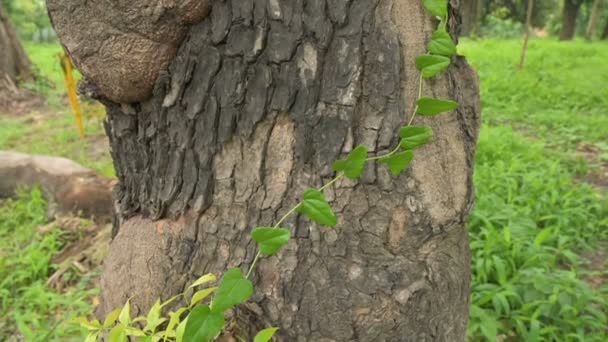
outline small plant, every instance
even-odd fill
[[[107,332],[109,341],[126,341],[128,336],[140,338],[140,341],[211,341],[221,334],[225,324],[224,316],[227,311],[247,301],[253,293],[254,285],[249,279],[260,258],[274,254],[291,239],[291,231],[282,225],[290,216],[298,213],[317,223],[332,227],[337,224],[337,218],[322,192],[344,177],[355,181],[359,178],[368,162],[377,162],[387,167],[393,176],[397,176],[407,169],[414,157],[416,149],[429,142],[433,135],[432,127],[412,125],[417,115],[432,116],[455,109],[458,105],[454,101],[423,96],[424,79],[429,79],[446,70],[450,64],[450,58],[456,54],[456,47],[447,30],[447,0],[422,0],[424,7],[439,20],[439,25],[427,46],[427,53],[416,57],[415,64],[420,72],[418,94],[414,111],[408,119],[407,124],[399,130],[399,143],[388,153],[369,157],[367,148],[361,145],[357,146],[344,158],[333,163],[332,168],[337,174],[334,178],[319,188],[310,188],[304,191],[301,201],[293,207],[272,227],[256,227],[251,234],[252,239],[258,243],[259,249],[247,273],[243,274],[240,268],[233,268],[226,271],[218,285],[214,287],[203,287],[189,298],[189,305],[170,312],[167,317],[162,317],[162,309],[179,298],[185,297],[184,292],[162,303],[158,301],[153,305],[146,317],[131,318],[129,300],[122,309],[117,309],[108,314],[103,323],[97,320],[91,321],[81,317],[78,322],[90,331],[86,341],[94,341]],[[254,342],[265,342],[270,340],[278,328],[269,328],[259,332],[254,338]],[[189,289],[209,284],[217,280],[214,274],[206,274],[194,282]]]

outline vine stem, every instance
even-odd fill
[[[273,227],[273,229],[279,228],[279,226],[297,210],[303,202],[300,201],[283,216]],[[247,273],[245,278],[248,279],[256,265],[261,256],[261,250],[258,250],[250,267]],[[318,189],[318,191],[322,191],[326,189],[343,177],[344,175],[343,173],[339,173],[336,177]]]
[[[280,225],[298,209],[302,202],[300,201],[283,216],[273,227],[274,229],[279,228]],[[396,153],[400,150],[400,146],[399,144],[390,152],[386,154],[372,157],[366,159],[366,161],[372,161],[381,159],[386,158]],[[259,248],[253,261],[247,273],[245,278],[248,279],[257,264],[258,261],[261,257],[261,250]],[[318,191],[323,191],[335,183],[345,175],[342,173],[337,173],[339,174],[330,181],[319,188],[318,187]],[[422,96],[423,88],[423,78],[421,73],[419,77],[418,88],[418,92],[417,101]],[[416,105],[410,118],[406,126],[411,126],[416,116],[418,108],[418,105]]]
[[[397,145],[393,150],[386,154],[376,156],[372,157],[366,159],[366,161],[372,161],[381,159],[386,158],[396,153],[400,150],[400,144],[397,144]],[[421,98],[423,90],[423,79],[422,74],[420,74],[419,79],[418,93],[417,100]],[[416,116],[418,109],[419,108],[417,104],[416,105],[410,118],[406,126],[405,127],[411,126]]]

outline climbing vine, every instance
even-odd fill
[[[413,125],[416,116],[432,116],[455,109],[458,105],[454,101],[423,96],[424,79],[430,79],[447,69],[456,51],[456,47],[447,30],[447,0],[422,0],[423,7],[440,21],[427,46],[426,53],[415,58],[415,64],[420,73],[418,84],[418,94],[414,111],[406,119],[407,124],[399,130],[399,143],[388,153],[369,157],[367,148],[362,145],[357,146],[343,159],[333,162],[332,169],[336,172],[336,176],[320,188],[310,188],[304,191],[302,199],[271,227],[256,227],[251,234],[251,238],[258,243],[258,252],[245,275],[239,267],[227,270],[217,286],[208,286],[217,281],[215,274],[206,274],[199,278],[182,293],[162,303],[158,299],[146,316],[131,318],[129,300],[124,306],[109,313],[103,322],[79,318],[77,322],[90,331],[86,341],[96,341],[100,336],[106,335],[109,342],[126,341],[128,336],[135,337],[140,341],[163,341],[190,342],[211,341],[221,333],[225,325],[224,315],[227,311],[247,301],[253,293],[254,285],[249,279],[260,258],[276,254],[291,238],[291,231],[283,225],[288,218],[297,213],[303,215],[313,222],[332,227],[337,224],[337,218],[323,192],[343,177],[353,180],[359,179],[367,163],[376,162],[388,168],[393,176],[397,176],[406,170],[414,158],[416,149],[429,142],[433,135],[432,127]],[[168,313],[166,317],[162,315],[163,308],[179,299],[185,299],[187,292],[193,292],[188,301],[188,305]],[[278,329],[269,328],[259,331],[253,342],[268,342]]]

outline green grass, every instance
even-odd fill
[[[25,153],[52,155],[68,158],[93,169],[105,176],[114,177],[114,168],[109,155],[105,154],[101,158],[92,151],[96,144],[107,144],[102,127],[100,118],[93,117],[84,112],[84,120],[86,137],[83,141],[79,136],[73,115],[64,97],[66,91],[62,72],[57,55],[63,51],[59,44],[37,44],[26,41],[25,48],[36,70],[39,80],[26,86],[44,96],[48,104],[48,108],[41,112],[33,112],[21,117],[12,117],[0,115],[0,150],[13,150]]]
[[[608,333],[608,286],[593,290],[585,279],[589,274],[583,265],[582,253],[596,248],[596,241],[608,240],[608,201],[589,185],[581,182],[588,166],[575,155],[576,146],[581,143],[595,144],[606,151],[608,138],[608,100],[604,85],[608,83],[608,44],[576,41],[568,43],[545,40],[531,40],[525,69],[519,73],[517,66],[521,41],[482,40],[463,42],[460,52],[466,55],[480,75],[484,125],[481,132],[476,159],[475,181],[478,197],[469,225],[472,254],[473,287],[469,337],[473,341],[495,340],[497,335],[508,341],[604,341]],[[608,279],[608,270],[602,275]]]
[[[558,154],[549,152],[542,144],[532,142],[508,128],[483,126],[477,155],[475,179],[478,195],[476,206],[471,216],[469,227],[473,257],[472,269],[473,273],[472,304],[470,335],[489,338],[499,334],[525,341],[602,341],[606,333],[608,306],[608,286],[601,290],[593,290],[583,279],[584,270],[581,266],[580,252],[593,247],[593,242],[608,238],[608,202],[600,197],[589,185],[575,183],[573,173]]]
[[[521,72],[517,68],[522,42],[515,40],[487,40],[476,41],[464,40],[459,47],[459,52],[465,55],[478,72],[481,80],[481,90],[484,121],[493,125],[510,124],[527,130],[526,135],[532,137],[542,137],[550,144],[565,144],[569,146],[580,142],[599,143],[608,141],[608,116],[605,111],[608,106],[608,94],[606,86],[608,82],[608,45],[604,42],[589,43],[584,41],[562,42],[551,40],[530,40],[525,67]]]
[[[63,248],[62,230],[56,229],[44,235],[38,232],[39,225],[47,222],[46,204],[39,190],[35,189],[30,192],[21,194],[17,200],[5,202],[0,208],[0,341],[66,341],[72,336],[81,336],[82,330],[67,322],[76,316],[91,312],[92,306],[88,303],[90,297],[98,293],[96,289],[90,289],[93,274],[84,276],[80,275],[78,281],[63,293],[59,293],[47,287],[45,282],[58,266],[51,263],[51,257]]]

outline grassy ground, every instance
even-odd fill
[[[608,83],[608,44],[582,42],[562,43],[546,40],[531,40],[526,68],[521,72],[516,71],[520,41],[483,40],[462,42],[460,52],[467,55],[480,74],[484,124],[481,132],[476,164],[477,203],[469,223],[473,278],[471,316],[469,334],[472,341],[504,341],[604,341],[607,334],[608,295],[606,253],[599,246],[608,239],[608,202],[603,194],[585,181],[590,173],[599,172],[608,152],[608,100],[604,85]],[[6,340],[11,333],[26,337],[30,340],[64,340],[78,331],[66,324],[59,324],[69,313],[90,312],[89,298],[96,292],[83,285],[90,275],[81,275],[83,283],[77,282],[69,292],[59,294],[44,286],[46,277],[57,267],[50,262],[50,256],[61,248],[61,229],[42,237],[34,227],[46,221],[43,201],[35,191],[0,209],[0,278],[8,279],[0,283],[0,340]],[[93,155],[96,144],[106,144],[100,137],[102,131],[94,118],[87,121],[88,140],[79,140],[71,115],[60,96],[61,86],[56,90],[45,88],[53,110],[60,113],[50,120],[41,113],[18,117],[0,117],[0,149],[12,148],[27,152],[57,154],[69,157],[109,175],[113,174],[108,154]],[[52,81],[62,86],[60,70],[54,62],[56,47],[28,45],[28,51],[43,74],[51,74]],[[581,146],[593,146],[592,155],[580,153]],[[25,257],[17,251],[28,251]]]
[[[599,168],[608,148],[608,100],[604,85],[608,83],[608,44],[581,42],[531,41],[525,70],[518,72],[516,68],[520,46],[519,41],[464,41],[459,51],[467,56],[480,75],[484,125],[482,129],[477,153],[475,179],[478,197],[469,225],[473,261],[472,265],[473,279],[471,317],[469,332],[472,340],[494,340],[496,335],[515,341],[604,341],[607,335],[608,289],[606,282],[608,272],[605,253],[597,242],[608,239],[608,201],[591,186],[581,181],[587,173]],[[597,156],[588,162],[576,152],[582,144],[594,144]],[[589,253],[600,253],[600,265],[586,265]]]
[[[27,43],[25,47],[30,58],[35,66],[36,73],[41,76],[36,82],[27,85],[28,88],[44,96],[48,106],[35,109],[23,116],[5,115],[0,115],[0,149],[13,150],[26,153],[54,155],[69,158],[89,167],[104,175],[112,177],[114,172],[101,122],[101,115],[103,111],[100,105],[83,104],[83,114],[85,133],[85,138],[81,139],[78,132],[73,115],[65,98],[66,91],[61,67],[56,56],[62,51],[61,47],[55,44],[37,44]]]

